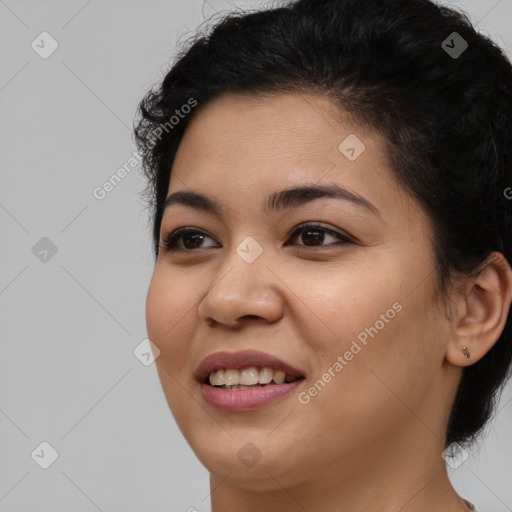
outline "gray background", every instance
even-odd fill
[[[136,168],[101,201],[91,193],[127,162],[134,150],[131,131],[135,110],[145,91],[165,73],[178,41],[216,11],[229,8],[234,2],[209,0],[123,1],[110,0],[56,1],[0,0],[0,165],[1,173],[0,206],[1,240],[0,299],[0,512],[115,511],[209,511],[208,475],[180,434],[164,400],[154,364],[146,367],[132,353],[146,337],[144,312],[146,292],[153,266],[147,214],[138,194],[143,184]],[[459,494],[475,502],[482,512],[512,511],[512,384],[503,393],[497,417],[463,465],[449,473]],[[510,55],[512,47],[512,0],[470,0],[453,3],[466,9],[480,29],[493,37]],[[44,441],[49,442],[60,455],[48,469],[42,469],[30,455]],[[44,60],[30,45],[45,30],[58,42],[58,49]],[[33,253],[32,249],[45,236],[56,246],[57,254]],[[237,5],[262,5],[255,0]]]

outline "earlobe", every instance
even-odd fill
[[[512,271],[508,262],[501,253],[494,252],[489,255],[477,276],[469,278],[464,294],[458,298],[458,310],[460,314],[456,315],[452,322],[451,337],[447,346],[446,359],[451,363],[457,366],[468,366],[478,361],[489,351],[499,338],[504,328],[509,314],[512,297]]]
[[[472,350],[477,346],[476,339],[468,340],[465,341],[466,344],[461,343],[461,338],[458,345],[454,340],[450,340],[446,350],[446,359],[452,364],[460,367],[469,366],[481,359],[486,352]]]

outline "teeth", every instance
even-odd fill
[[[224,372],[224,384],[229,385],[238,385],[240,382],[240,372],[237,370],[233,369],[229,369]]]
[[[267,384],[271,382],[274,373],[272,369],[267,367],[265,367],[260,370],[259,375],[259,383],[262,384]]]
[[[216,386],[223,385],[225,381],[224,378],[224,371],[225,370],[221,369],[220,370],[210,373],[209,379],[212,386]]]
[[[253,385],[258,383],[259,375],[258,369],[254,367],[251,368],[240,370],[240,379],[239,384],[248,386]]]
[[[262,387],[259,384],[258,385],[254,385],[250,386],[242,385],[231,386],[225,385],[221,386],[221,389],[250,389],[258,387]]]
[[[273,379],[276,384],[282,384],[285,380],[285,376],[286,376],[285,372],[281,371],[276,371],[278,372],[274,372],[274,374]]]
[[[258,384],[263,385],[271,383],[273,380],[275,384],[281,384],[284,382],[291,382],[298,379],[290,377],[286,378],[286,372],[279,370],[275,371],[271,368],[267,367],[260,368],[252,367],[240,371],[236,369],[220,369],[210,373],[209,379],[211,386],[232,386],[232,389],[244,389],[255,386]]]

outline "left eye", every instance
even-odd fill
[[[290,240],[292,241],[299,236],[303,244],[297,244],[306,247],[320,247],[328,245],[343,245],[353,243],[351,239],[344,235],[317,224],[310,224],[297,227],[292,233]],[[199,249],[216,246],[214,244],[203,247],[200,246],[205,239],[214,239],[202,231],[194,228],[182,228],[171,233],[161,242],[160,247],[167,251],[186,251],[190,252]],[[335,240],[329,244],[324,244],[326,236]],[[295,245],[288,242],[284,245]]]
[[[302,225],[293,231],[291,240],[296,239],[300,233],[301,235],[301,241],[304,242],[306,247],[312,247],[328,245],[333,245],[331,244],[322,244],[325,240],[326,235],[336,240],[333,244],[340,244],[342,245],[352,243],[352,241],[346,236],[317,224]]]

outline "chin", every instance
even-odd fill
[[[239,482],[245,488],[250,488],[254,490],[271,490],[276,488],[276,482],[272,477],[276,478],[282,484],[286,477],[300,465],[300,461],[294,460],[290,455],[297,452],[292,448],[297,444],[292,442],[290,447],[285,440],[278,437],[271,441],[268,437],[268,430],[259,435],[249,436],[243,433],[237,433],[235,429],[230,429],[231,436],[224,432],[221,427],[217,425],[217,435],[210,435],[204,430],[200,432],[187,432],[186,438],[199,461],[210,473],[224,477],[229,476],[229,480]]]

